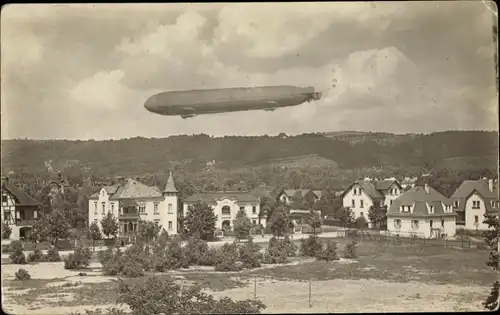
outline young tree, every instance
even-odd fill
[[[42,215],[42,218],[40,220],[40,224],[42,227],[42,235],[49,237],[54,241],[54,245],[57,245],[58,240],[67,238],[71,227],[68,219],[62,211],[55,209],[50,214],[46,215]]]
[[[339,219],[344,228],[351,226],[355,221],[355,217],[353,211],[348,207],[344,207],[340,209],[339,214]]]
[[[281,236],[284,236],[286,231],[288,227],[289,222],[288,211],[287,207],[282,204],[280,204],[275,210],[272,217],[271,218],[269,224],[269,226],[274,236],[278,238]]]
[[[194,205],[189,207],[185,218],[184,219],[184,226],[187,231],[187,236],[190,237],[198,234],[202,240],[207,240],[213,238],[217,217],[214,213],[213,208],[209,205],[205,203],[198,203]]]
[[[138,230],[140,237],[144,239],[146,242],[146,244],[151,240],[158,236],[162,228],[160,225],[158,225],[151,221],[140,220],[138,223]]]
[[[89,233],[88,237],[92,239],[93,247],[93,251],[95,251],[95,242],[96,240],[100,240],[102,238],[101,231],[96,221],[93,221],[90,226],[88,231]]]
[[[319,213],[311,209],[307,216],[308,224],[312,229],[313,231],[313,235],[316,235],[316,230],[317,228],[321,228],[322,222],[321,217]]]
[[[46,237],[45,233],[45,229],[43,225],[43,221],[39,219],[40,220],[35,220],[34,224],[33,224],[29,238],[33,243],[34,244],[34,248],[36,248],[38,242],[39,242],[45,237]]]
[[[363,216],[359,216],[361,217],[356,218],[355,223],[356,228],[359,229],[363,229],[367,228],[368,224],[368,223],[365,217]]]
[[[264,219],[268,222],[273,213],[274,209],[276,205],[276,202],[271,198],[265,196],[263,197],[262,197],[260,201],[260,205],[259,220]]]
[[[12,230],[9,225],[4,222],[2,222],[1,230],[2,234],[2,240],[7,240],[9,239],[12,232]]]
[[[488,225],[489,229],[484,232],[484,238],[486,243],[490,248],[490,257],[487,265],[497,272],[500,270],[499,265],[500,260],[499,257],[499,240],[500,220],[497,216],[493,216],[485,214],[485,219],[484,223]],[[484,307],[490,310],[494,310],[498,307],[500,283],[498,280],[494,282],[491,292],[485,302],[483,302]]]
[[[386,228],[387,224],[387,216],[386,218],[387,211],[387,207],[386,205],[382,206],[377,203],[373,205],[369,209],[368,213],[368,217],[372,225],[372,227],[376,227],[377,225],[382,229]]]
[[[119,228],[119,224],[117,219],[111,212],[107,212],[109,213],[101,220],[102,233],[108,237],[116,238]]]
[[[236,216],[236,218],[233,222],[233,229],[235,233],[235,237],[238,239],[246,239],[250,235],[250,231],[253,226],[253,225],[251,221],[244,210],[239,210]]]

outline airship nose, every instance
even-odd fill
[[[153,97],[148,98],[144,104],[144,107],[149,111],[154,112],[156,108],[155,96],[151,96]]]

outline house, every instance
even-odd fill
[[[30,232],[35,221],[38,217],[42,210],[42,203],[10,184],[8,178],[6,178],[2,181],[1,192],[2,199],[1,208],[1,220],[11,228],[12,232],[9,239],[16,240],[27,238],[30,236]]]
[[[343,207],[350,208],[353,212],[356,218],[363,217],[369,222],[368,212],[371,206],[375,204],[383,205],[390,207],[395,199],[401,195],[402,188],[398,181],[394,179],[388,180],[372,180],[367,178],[363,180],[357,181],[352,184],[345,190],[341,196],[343,201]]]
[[[260,223],[265,226],[266,224],[264,219],[259,221],[260,203],[260,199],[255,195],[248,192],[234,191],[218,191],[214,192],[209,192],[193,195],[183,200],[183,215],[187,216],[188,208],[198,203],[206,203],[212,207],[217,217],[216,228],[224,230],[231,228],[239,210],[244,210],[252,222],[252,223],[256,225]]]
[[[494,213],[498,214],[500,207],[498,182],[491,179],[488,180],[483,178],[478,180],[467,180],[463,182],[450,198],[453,203],[453,209],[458,213],[457,224],[462,226],[466,229],[475,230],[488,230],[488,225],[483,223],[485,213]]]
[[[322,195],[322,191],[318,190],[304,189],[285,189],[278,193],[277,199],[289,205],[295,201],[298,202],[305,200],[311,204],[312,204],[321,199]]]
[[[389,208],[387,214],[387,227],[388,231],[403,236],[409,236],[413,235],[419,237],[431,238],[450,237],[454,237],[456,233],[456,213],[453,209],[451,200],[441,194],[427,184],[423,186],[416,186],[400,195],[392,204]]]
[[[175,186],[174,178],[170,172],[165,188],[161,190],[155,186],[148,186],[133,179],[124,179],[118,184],[103,187],[97,192],[93,194],[89,197],[89,225],[95,221],[100,227],[100,221],[110,212],[119,220],[119,236],[130,237],[134,237],[137,230],[137,225],[139,220],[151,221],[161,226],[170,234],[177,234],[179,230],[178,210],[179,206],[178,191]]]

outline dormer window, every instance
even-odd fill
[[[431,205],[429,207],[429,213],[432,214],[434,213],[434,207],[435,206]],[[447,208],[449,206],[446,206],[446,210]]]
[[[458,201],[454,201],[454,207],[457,208],[459,207],[459,201],[457,200]]]
[[[491,207],[494,208],[495,208],[496,204],[496,202],[495,201],[491,201]]]
[[[401,206],[401,207],[400,211],[403,212],[410,212],[410,206]]]

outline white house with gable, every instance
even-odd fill
[[[178,194],[172,174],[170,173],[165,187],[163,191],[154,186],[148,186],[133,179],[128,179],[121,183],[115,185],[102,187],[99,191],[89,197],[89,226],[93,221],[97,222],[100,228],[100,222],[108,213],[112,213],[118,220],[119,224],[119,236],[133,236],[136,234],[139,220],[150,221],[162,226],[169,234],[177,234],[179,230],[178,210],[179,206]]]

